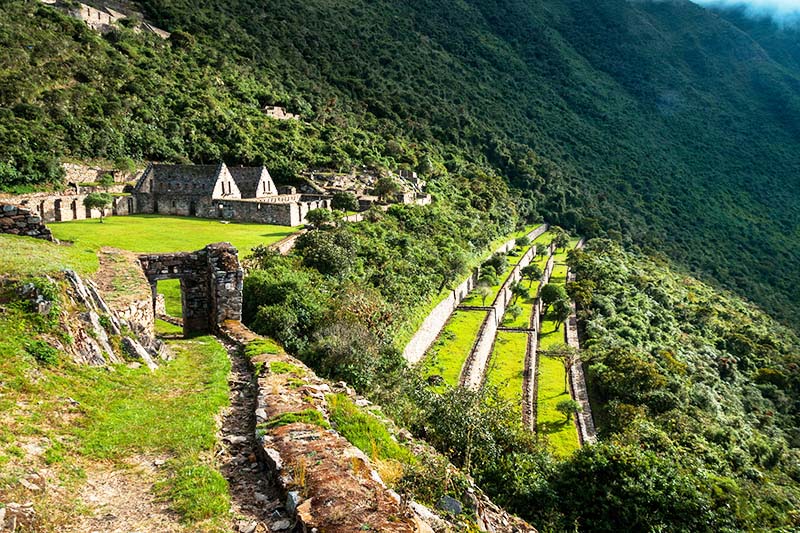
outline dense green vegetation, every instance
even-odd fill
[[[268,8],[253,2],[210,0],[198,6],[187,0],[141,0],[149,19],[176,33],[168,42],[123,28],[102,37],[54,10],[31,1],[7,1],[0,17],[0,109],[0,186],[10,189],[58,179],[57,158],[125,158],[204,162],[267,163],[278,180],[290,179],[305,166],[347,169],[356,164],[414,168],[431,177],[447,171],[477,177],[500,173],[522,190],[525,208],[588,236],[604,234],[663,251],[701,275],[738,289],[788,321],[798,318],[800,292],[791,270],[800,260],[791,240],[798,236],[798,188],[789,177],[797,164],[800,105],[795,34],[732,16],[721,18],[689,2],[627,2],[623,0],[523,2],[358,2],[345,9],[330,0],[272,2]],[[265,104],[283,104],[305,121],[272,121],[259,110]],[[765,251],[774,259],[769,266],[760,259]]]
[[[614,448],[619,455],[601,471],[592,466],[595,475],[605,475],[617,468],[629,469],[637,463],[659,469],[671,463],[674,490],[684,491],[684,505],[691,506],[719,530],[791,528],[795,518],[792,512],[800,500],[797,440],[798,416],[798,361],[800,342],[796,336],[740,300],[714,291],[697,281],[667,270],[663,264],[627,253],[608,240],[591,241],[585,253],[573,253],[572,261],[580,278],[594,281],[596,287],[590,304],[581,312],[585,326],[589,384],[595,416],[604,444],[599,451],[582,453],[570,468],[579,470],[592,457]],[[626,499],[618,492],[600,483],[580,492],[585,510],[575,512],[586,524],[607,520],[616,497]],[[624,488],[615,481],[611,487]]]

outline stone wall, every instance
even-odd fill
[[[261,352],[250,359],[261,370],[257,373],[258,397],[255,413],[257,449],[287,503],[287,510],[294,515],[296,531],[322,531],[330,533],[347,533],[366,529],[384,532],[432,533],[436,531],[462,531],[464,526],[458,518],[434,508],[429,508],[388,488],[368,456],[349,442],[334,429],[327,429],[331,407],[327,398],[330,393],[346,394],[356,406],[369,405],[366,400],[357,396],[346,383],[326,383],[300,361],[268,343]],[[474,513],[480,530],[498,533],[537,533],[533,527],[495,505],[470,479],[466,491],[474,505]],[[262,339],[237,322],[225,322],[222,334],[241,347]],[[414,452],[424,449],[426,454],[435,453],[431,448],[386,421],[387,430]],[[294,414],[316,412],[321,422],[292,421]],[[273,365],[282,367],[280,371],[272,371]],[[456,470],[452,465],[446,465],[447,471]],[[373,415],[382,418],[376,410]]]
[[[239,262],[237,249],[228,243],[215,243],[207,246],[200,251],[168,254],[147,254],[139,257],[144,273],[151,285],[153,298],[151,305],[155,302],[157,281],[169,279],[179,279],[181,287],[184,335],[203,332],[216,332],[222,323],[228,320],[241,320],[242,304],[243,271]]]
[[[577,426],[581,444],[594,443],[597,439],[586,383],[582,361],[579,358],[570,371],[569,382],[573,399],[581,405],[583,411],[577,414]],[[580,350],[575,302],[571,302],[571,312],[565,326],[565,340],[568,345],[576,350]],[[568,270],[567,282],[575,281],[575,273]],[[584,244],[583,238],[576,246],[576,250],[582,248]]]
[[[36,193],[32,194],[15,196],[8,198],[23,207],[29,209],[45,222],[56,222],[100,218],[101,212],[95,209],[88,211],[82,203],[88,194],[61,194]],[[135,199],[131,196],[115,196],[112,201],[110,208],[106,210],[106,215],[119,216],[129,215],[135,212]]]
[[[474,288],[479,274],[475,271],[452,291],[429,313],[405,348],[403,354],[404,358],[410,363],[415,364],[420,361],[441,332],[448,319],[467,295]]]
[[[51,231],[42,222],[41,217],[33,213],[28,209],[10,204],[0,203],[0,233],[27,236],[52,241],[53,237]]]

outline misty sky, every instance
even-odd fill
[[[800,15],[800,0],[692,0],[699,4],[711,6],[746,6],[751,13],[755,15],[768,15],[778,19],[790,18],[795,19]]]

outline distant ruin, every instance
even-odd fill
[[[330,209],[330,199],[322,196],[308,196],[299,194],[291,187],[279,191],[265,167],[227,167],[223,162],[218,165],[179,165],[151,164],[139,180],[133,192],[136,213],[187,216],[290,226],[297,226],[304,223],[306,214],[314,208]]]
[[[141,19],[141,14],[124,12],[114,9],[103,3],[96,7],[84,3],[66,2],[59,0],[40,0],[42,3],[63,9],[71,16],[84,22],[90,28],[101,33],[107,33],[114,29],[115,25],[126,19],[135,20],[134,30],[153,34],[163,39],[169,38],[171,34]]]

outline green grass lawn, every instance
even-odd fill
[[[165,306],[167,314],[173,317],[182,318],[182,305],[180,284],[180,280],[176,279],[170,279],[168,280],[163,280],[158,282],[157,287],[157,292],[163,294],[165,298]]]
[[[211,336],[167,341],[176,357],[152,372],[145,366],[134,368],[122,365],[105,368],[76,365],[58,352],[57,359],[48,363],[37,361],[29,346],[32,339],[62,335],[57,323],[48,323],[37,315],[12,305],[0,317],[0,390],[0,493],[15,494],[19,490],[18,479],[47,464],[55,489],[29,496],[44,521],[43,530],[60,530],[60,521],[76,512],[75,498],[90,469],[99,464],[112,464],[121,469],[130,468],[127,462],[142,454],[169,459],[157,472],[156,492],[168,501],[194,531],[221,531],[226,527],[231,509],[227,482],[217,470],[213,459],[219,413],[228,403],[228,375],[230,364],[224,347]],[[47,443],[41,457],[27,456],[23,451],[26,443],[43,440]]]
[[[538,361],[537,420],[537,433],[546,438],[552,448],[554,454],[559,457],[566,457],[579,448],[579,443],[577,430],[572,420],[568,420],[555,408],[560,401],[570,398],[570,394],[564,391],[565,370],[562,363],[554,358],[539,356]],[[555,322],[545,319],[541,325],[541,334],[539,338],[539,349],[547,349],[564,343],[564,324],[560,325],[559,329],[554,331]]]
[[[97,257],[92,253],[86,253],[86,251],[76,247],[61,246],[43,240],[4,234],[0,234],[0,273],[9,275],[20,276],[54,273],[67,268],[71,268],[80,274],[87,274],[95,271],[99,265]]]
[[[482,323],[488,313],[480,311],[456,311],[445,326],[439,338],[429,351],[428,355],[423,361],[424,375],[441,375],[445,383],[454,386],[458,385],[462,367],[473,346]]]
[[[502,396],[515,404],[521,410],[524,364],[528,341],[528,335],[524,333],[499,331],[496,340],[492,356],[487,373],[487,383],[497,388]]]
[[[298,230],[290,227],[247,223],[236,223],[222,224],[219,220],[153,215],[137,215],[133,216],[107,217],[102,225],[98,220],[89,220],[55,223],[48,225],[59,240],[74,242],[76,248],[95,251],[104,246],[110,246],[137,252],[165,253],[170,252],[199,250],[209,243],[220,242],[231,242],[244,255],[259,244],[273,244]]]

